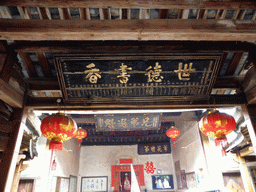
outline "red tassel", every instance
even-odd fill
[[[223,158],[225,156],[227,156],[226,151],[223,147],[221,151],[222,153]]]
[[[175,141],[177,141],[177,138],[171,138],[171,139],[173,143],[174,147],[176,147],[176,145]]]
[[[225,135],[224,137],[216,138],[214,139],[216,147],[217,146],[221,146],[222,148],[221,153],[222,151],[222,156],[226,156],[226,152],[224,148],[225,147],[229,145],[227,139]]]
[[[55,160],[54,160],[52,164],[52,166],[51,170],[54,171],[56,170],[57,164]]]
[[[79,143],[82,143],[82,139],[77,139],[78,144]]]

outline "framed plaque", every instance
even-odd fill
[[[81,180],[81,192],[90,192],[94,191],[99,192],[107,192],[108,190],[108,177],[106,176],[100,176],[98,177],[82,177]]]
[[[191,100],[205,98],[210,95],[213,84],[214,83],[222,54],[218,53],[168,53],[163,55],[158,54],[138,55],[114,55],[110,56],[106,55],[55,55],[55,62],[57,66],[59,79],[65,100],[89,100],[95,102],[118,102],[123,101],[127,102],[138,101],[153,101],[157,97],[157,101],[176,100]]]

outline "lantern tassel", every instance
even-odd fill
[[[57,161],[56,163],[55,158],[52,163],[52,165],[51,170],[54,171],[55,171],[57,166]]]
[[[176,147],[176,143],[175,143],[177,140],[177,138],[173,138],[170,140],[172,140],[174,147]]]
[[[224,148],[225,146],[226,148],[229,144],[227,140],[226,136],[222,137],[216,138],[213,140],[215,141],[215,145],[217,146],[221,146],[222,148],[221,153],[222,151],[222,156],[226,156],[226,151]]]

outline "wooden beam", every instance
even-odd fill
[[[8,83],[11,77],[12,71],[14,66],[17,61],[17,53],[13,52],[9,52],[5,60],[5,61],[2,71],[0,73],[0,79],[7,83]]]
[[[214,84],[214,88],[240,88],[241,86],[241,82],[243,81],[243,77],[229,76],[225,76],[227,77],[217,77],[217,78]]]
[[[45,78],[41,79],[42,78],[27,78],[29,79],[24,79],[24,81],[28,84],[29,90],[39,91],[46,90],[60,90],[59,84],[57,79],[53,78],[48,78],[50,79]]]
[[[160,122],[164,122],[179,121],[198,121],[198,118],[193,117],[187,118],[176,116],[164,116],[163,118],[162,116]],[[87,115],[85,116],[84,116],[80,118],[75,118],[74,116],[73,120],[77,123],[86,123],[95,124],[96,121],[94,116]]]
[[[157,20],[90,20],[92,21],[78,20],[75,22],[71,20],[64,21],[64,20],[39,20],[18,20],[0,19],[0,39],[19,40],[187,40],[222,41],[250,41],[256,39],[256,21],[248,21],[244,20],[240,21],[226,20],[165,20],[161,19]]]
[[[179,52],[179,51],[191,53],[195,53],[194,47],[198,47],[197,48],[196,52],[217,52],[222,53],[223,51],[228,52],[242,51],[247,52],[252,50],[256,50],[256,45],[252,43],[246,42],[222,41],[123,41],[121,45],[119,41],[18,41],[9,46],[10,48],[17,52],[44,52],[61,53],[59,52],[68,53],[66,52],[73,53],[96,54],[110,54],[117,53],[115,54],[142,53],[146,54],[154,52],[155,53],[160,53]]]
[[[23,6],[27,7],[31,6],[42,7],[71,7],[80,8],[84,7],[95,8],[137,8],[158,9],[163,8],[181,9],[189,8],[192,9],[198,9],[202,8],[207,9],[238,9],[236,8],[245,9],[251,9],[255,8],[255,1],[251,0],[244,1],[240,0],[217,1],[207,0],[189,0],[191,1],[183,0],[176,1],[170,0],[161,0],[163,1],[155,0],[148,1],[134,0],[116,0],[112,1],[102,0],[73,0],[69,1],[63,0],[46,0],[42,1],[38,0],[11,0],[13,1],[6,0],[2,0],[0,3],[1,6],[7,6],[11,5],[16,6]]]
[[[23,95],[18,92],[7,83],[4,80],[0,79],[0,99],[4,101],[6,103],[12,107],[17,108],[22,108],[23,104]]]
[[[201,108],[207,108],[219,106],[228,107],[240,105],[246,103],[246,98],[242,93],[237,95],[215,95],[211,96],[208,100],[186,101],[187,100],[179,101],[145,102],[121,102],[123,101],[115,102],[113,99],[111,103],[107,102],[103,103],[94,103],[86,104],[86,100],[82,101],[65,101],[64,105],[66,110],[117,110],[140,109],[168,109]],[[35,98],[31,97],[27,99],[25,106],[31,109],[54,109],[58,108],[56,101],[56,98]]]

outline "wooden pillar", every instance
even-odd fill
[[[21,172],[25,170],[29,165],[27,164],[23,164],[23,162],[25,161],[21,160],[18,162],[17,163],[13,179],[11,190],[11,192],[16,192],[18,188],[19,184],[19,183]]]
[[[22,163],[24,162],[20,161],[16,166],[14,175],[13,180],[12,186],[11,188],[11,192],[16,192],[18,187],[20,176]]]
[[[256,135],[255,133],[256,127],[254,127],[255,125],[253,127],[253,123],[252,120],[256,121],[255,120],[255,116],[252,115],[255,114],[255,109],[256,108],[251,108],[249,104],[249,106],[243,105],[241,106],[245,121],[245,123],[247,126],[248,131],[249,133],[253,148],[254,148],[254,151],[256,151],[255,148],[256,150]],[[252,113],[253,111],[254,113]]]
[[[22,109],[15,109],[12,121],[10,122],[12,127],[12,131],[10,134],[8,142],[7,148],[3,153],[2,162],[1,160],[0,167],[0,191],[3,192],[10,192],[14,174],[17,160],[19,152],[23,134],[24,129],[26,120],[26,116],[27,112]]]
[[[239,163],[240,171],[243,183],[245,190],[245,192],[253,192],[254,190],[253,184],[251,178],[250,179],[250,174],[244,158],[239,154],[235,157],[235,160]]]

